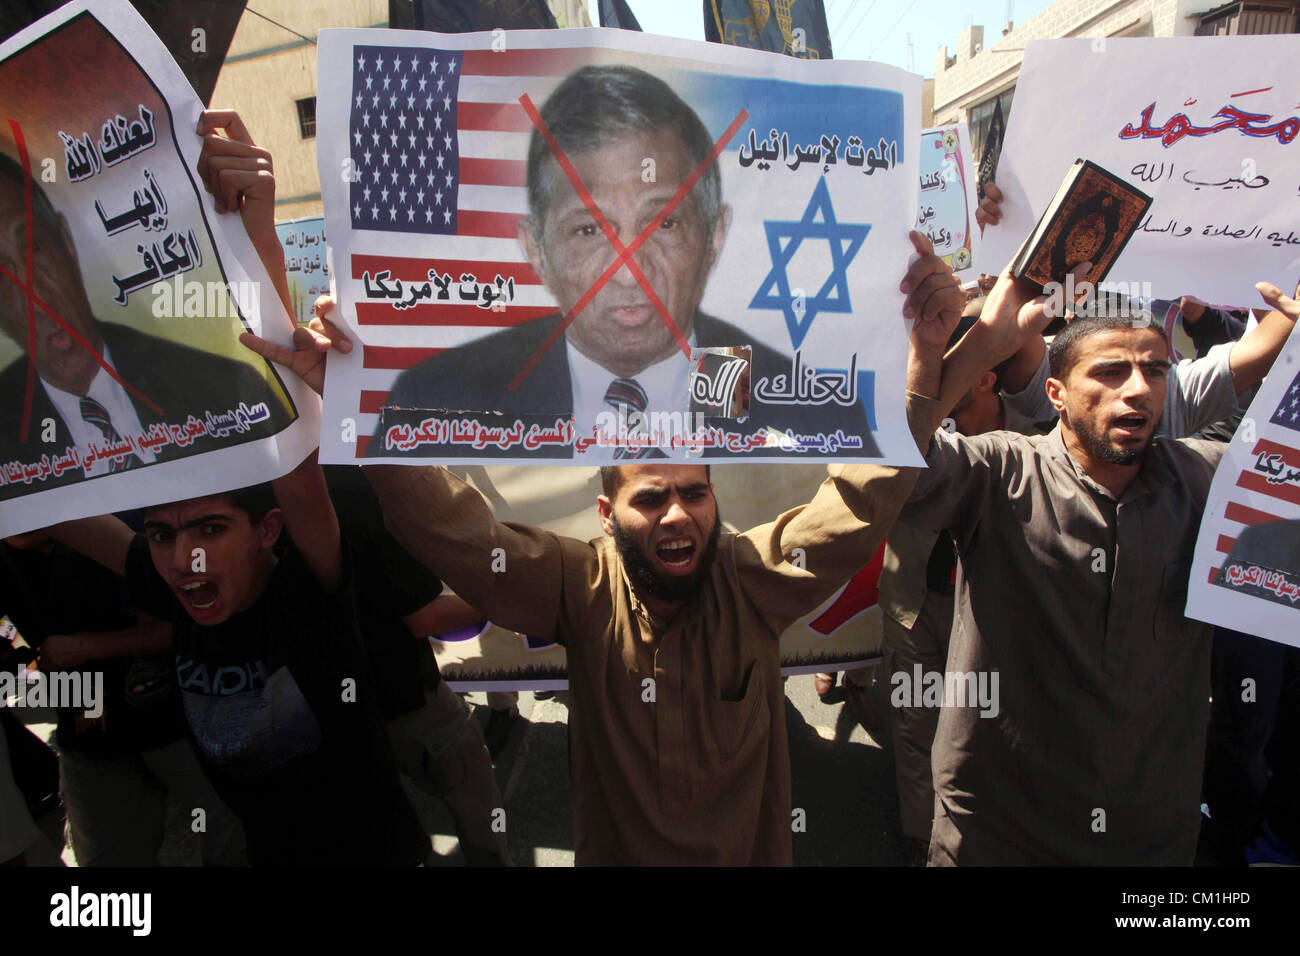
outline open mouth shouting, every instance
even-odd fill
[[[1133,412],[1118,416],[1112,420],[1112,426],[1119,434],[1120,440],[1140,438],[1150,422],[1150,415],[1144,412]]]
[[[661,540],[656,547],[655,554],[661,564],[672,573],[688,573],[693,569],[699,549],[692,539],[685,537],[674,537]]]
[[[213,619],[222,613],[220,589],[214,581],[205,577],[192,576],[173,583],[173,590],[191,617],[200,622]]]

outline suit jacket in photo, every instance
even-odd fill
[[[499,412],[508,426],[515,418],[548,427],[573,415],[572,390],[567,351],[562,341],[556,341],[513,393],[506,386],[556,329],[562,317],[558,313],[481,338],[461,347],[448,349],[400,373],[367,451],[367,457],[500,457],[512,453],[490,448],[480,451],[465,445],[424,444],[407,452],[383,450],[385,428],[398,423],[417,425],[432,413],[444,418],[457,418],[456,411]],[[723,417],[705,416],[704,425],[748,433],[767,427],[803,434],[842,432],[862,437],[861,457],[880,456],[864,405],[767,405],[753,397],[752,387],[760,378],[791,374],[791,358],[757,342],[740,328],[699,312],[693,324],[697,348],[749,345],[752,349],[751,396],[748,420],[742,423]],[[574,456],[572,447],[545,447],[528,455],[544,459],[568,459]],[[743,457],[787,455],[778,448],[759,449]],[[734,457],[722,449],[706,448],[705,457]],[[484,420],[482,414],[466,416]]]
[[[1300,610],[1300,606],[1288,597],[1300,583],[1300,519],[1267,522],[1246,527],[1238,536],[1215,583],[1228,589],[1258,597]],[[1229,568],[1234,569],[1234,577],[1229,576]],[[1267,574],[1269,579],[1260,578]]]
[[[267,437],[285,428],[295,417],[252,365],[172,342],[120,324],[97,321],[97,327],[119,376],[163,410],[161,416],[128,390],[127,394],[145,432],[155,423],[183,424],[191,414],[202,421],[210,410],[216,416],[244,404],[266,403],[271,416],[242,433],[232,432],[223,438],[201,437],[182,448],[170,443],[160,447],[154,458],[158,463]],[[63,454],[72,443],[71,432],[40,382],[35,382],[27,442],[19,442],[26,386],[27,362],[25,355],[0,371],[0,466],[9,461],[36,462],[44,455]],[[75,469],[30,485],[0,485],[0,500],[86,479],[83,470]],[[58,423],[55,443],[42,442],[42,422],[49,417]]]

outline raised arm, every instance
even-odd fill
[[[113,515],[103,515],[58,523],[47,529],[51,536],[76,551],[97,562],[118,576],[125,576],[128,551],[135,534],[126,524]]]
[[[294,544],[324,589],[331,592],[339,586],[342,574],[341,538],[338,521],[318,460],[317,451],[313,450],[292,472],[272,482],[277,504],[281,510]]]
[[[1252,387],[1266,376],[1290,335],[1300,314],[1300,286],[1296,292],[1296,298],[1287,297],[1281,290],[1267,282],[1260,282],[1255,286],[1272,310],[1259,323],[1257,327],[1249,332],[1233,345],[1229,357],[1234,387],[1238,395]]]
[[[497,522],[485,500],[476,490],[441,467],[417,468],[400,465],[374,465],[362,467],[379,497],[389,531],[405,549],[430,569],[470,605],[503,629],[563,640],[565,617],[585,613],[592,594],[608,592],[596,583],[601,570],[593,547],[531,526]]]
[[[275,231],[275,183],[272,158],[269,151],[256,145],[238,114],[232,110],[207,110],[201,114],[196,131],[204,140],[196,169],[207,191],[211,193],[218,213],[239,212],[247,233],[272,282],[284,309],[283,318],[292,327],[292,308],[282,246]]]

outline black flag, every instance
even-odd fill
[[[983,200],[986,183],[993,180],[1001,150],[1005,131],[1005,127],[1000,96],[995,102],[994,110],[986,136],[978,168],[978,197]]]
[[[641,31],[642,29],[625,0],[599,0],[599,26]]]
[[[793,0],[774,4],[766,0],[704,0],[705,39],[709,41],[782,53],[806,59],[831,59],[832,53],[823,0]]]

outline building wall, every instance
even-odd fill
[[[305,139],[300,135],[296,100],[316,96],[317,66],[315,39],[318,30],[335,27],[387,27],[388,0],[257,0],[256,11],[309,38],[311,42],[244,10],[212,97],[212,108],[234,108],[240,113],[254,141],[272,151],[277,183],[277,220],[322,214],[314,137]]]
[[[953,52],[943,47],[936,53],[934,111],[936,125],[966,119],[970,108],[1012,87],[1018,76],[1025,45],[1035,39],[1070,37],[1101,37],[1130,35],[1163,36],[1191,36],[1198,21],[1192,17],[1214,6],[1209,0],[1059,0],[1001,38],[990,30],[989,42],[984,43],[984,27],[974,26],[962,33]]]

